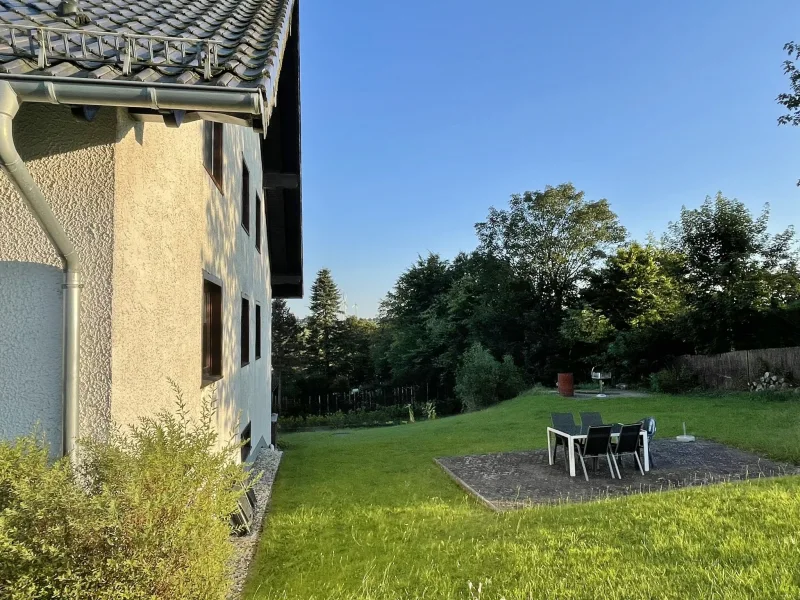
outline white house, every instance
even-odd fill
[[[297,0],[193,0],[177,4],[146,0],[131,4],[97,0],[8,0],[0,11],[0,232],[0,438],[15,438],[41,424],[55,454],[71,452],[76,438],[97,433],[174,406],[168,377],[180,384],[191,412],[197,415],[202,396],[215,389],[220,437],[236,431],[254,445],[270,445],[271,384],[270,337],[271,298],[302,296],[299,76],[299,9]]]

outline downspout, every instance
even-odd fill
[[[20,193],[23,200],[62,259],[65,274],[64,291],[63,370],[63,423],[62,454],[72,455],[78,433],[79,413],[79,371],[80,359],[79,336],[80,292],[81,285],[80,266],[77,252],[21,158],[15,146],[12,133],[12,122],[19,108],[19,99],[8,81],[0,81],[0,163]]]

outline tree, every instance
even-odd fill
[[[779,125],[791,125],[795,126],[800,125],[800,71],[797,67],[796,62],[800,57],[800,45],[793,42],[789,42],[784,45],[784,49],[790,58],[783,62],[784,72],[789,78],[791,91],[788,93],[782,93],[776,98],[777,102],[786,108],[788,112],[778,117],[778,121]],[[796,184],[800,187],[800,179]]]
[[[331,385],[335,376],[335,368],[338,364],[340,344],[341,322],[340,318],[342,314],[341,303],[341,294],[333,279],[329,269],[324,268],[319,271],[311,289],[310,315],[307,320],[307,356],[308,366],[314,376],[320,379],[327,386]]]
[[[795,247],[793,227],[774,235],[768,233],[769,210],[767,204],[756,219],[743,203],[735,199],[729,199],[718,193],[715,198],[707,197],[699,209],[682,209],[679,221],[670,224],[665,240],[668,247],[684,257],[679,273],[687,288],[687,302],[691,310],[689,316],[698,351],[716,353],[758,346],[756,324],[758,312],[781,306],[798,298],[798,257]]]
[[[341,352],[340,357],[339,376],[343,378],[350,389],[371,382],[374,378],[374,371],[371,354],[371,350],[378,328],[377,324],[372,321],[349,315],[342,324],[340,343]]]
[[[552,307],[563,308],[564,302],[597,259],[605,256],[605,252],[623,241],[625,237],[625,229],[619,224],[617,216],[610,208],[607,200],[586,201],[583,193],[568,182],[555,187],[547,186],[544,191],[526,192],[511,196],[508,210],[490,209],[487,221],[475,225],[481,249],[487,254],[507,260],[517,273],[533,282],[537,293],[551,300]]]
[[[624,331],[633,328],[646,327],[671,316],[681,310],[683,293],[679,280],[675,276],[682,259],[682,254],[651,244],[643,245],[633,241],[608,257],[601,269],[590,273],[587,286],[581,293],[583,300],[607,318],[615,329]]]
[[[487,221],[476,224],[481,253],[507,263],[517,276],[529,284],[531,295],[525,306],[525,361],[532,376],[548,379],[564,365],[563,346],[560,329],[565,310],[576,303],[579,287],[586,279],[588,270],[611,249],[624,240],[625,230],[605,199],[590,201],[569,182],[555,187],[547,186],[544,191],[526,192],[511,196],[508,210],[490,209]]]
[[[430,335],[429,326],[431,319],[436,313],[444,293],[448,290],[452,280],[451,268],[449,262],[441,259],[439,255],[431,253],[426,257],[421,257],[399,277],[394,287],[381,304],[381,324],[391,332],[390,340],[382,339],[383,345],[388,341],[386,361],[392,381],[397,384],[440,383],[443,373],[437,359],[442,352],[442,341],[439,337]]]
[[[293,372],[300,364],[300,358],[302,351],[301,329],[296,316],[292,313],[284,299],[274,299],[272,307],[272,368],[277,377],[278,406],[281,405],[283,391],[284,375]]]

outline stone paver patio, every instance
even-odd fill
[[[699,440],[692,443],[682,443],[672,439],[654,439],[650,445],[654,467],[642,477],[630,456],[624,458],[621,480],[612,479],[605,461],[601,460],[598,471],[593,471],[588,460],[589,483],[585,479],[577,456],[577,477],[569,477],[565,467],[563,447],[559,448],[554,465],[548,465],[547,449],[531,451],[469,456],[439,458],[435,460],[456,482],[495,510],[506,510],[541,504],[588,501],[613,496],[664,491],[682,487],[793,474],[800,474],[800,467],[779,463],[711,441]]]

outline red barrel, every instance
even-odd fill
[[[572,373],[558,373],[558,390],[560,395],[566,397],[574,397],[574,382]]]

